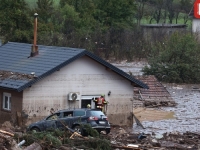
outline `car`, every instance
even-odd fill
[[[40,121],[33,123],[29,125],[27,130],[30,131],[34,130],[38,132],[43,131],[45,131],[55,129],[59,129],[63,130],[67,128],[65,127],[72,129],[77,132],[83,135],[83,125],[88,125],[97,130],[99,133],[103,131],[104,133],[109,134],[110,132],[110,124],[106,115],[101,111],[97,109],[93,109],[82,108],[78,109],[70,109],[60,110],[52,114]]]

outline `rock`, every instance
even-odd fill
[[[128,133],[122,128],[119,128],[118,133],[119,135]]]
[[[155,147],[161,147],[161,144],[155,139],[151,139],[151,144]]]
[[[30,145],[23,150],[42,150],[42,148],[38,143],[34,143]]]

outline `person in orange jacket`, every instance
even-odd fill
[[[104,105],[108,104],[107,103],[107,101],[105,99],[103,94],[99,97],[94,99],[95,104],[96,108],[101,110],[101,111],[105,113],[104,110],[105,112],[104,108]]]

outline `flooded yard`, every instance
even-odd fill
[[[167,132],[178,132],[182,133],[187,131],[200,133],[200,115],[199,117],[200,111],[200,85],[189,85],[185,84],[183,85],[169,84],[165,84],[165,85],[173,98],[177,104],[177,106],[175,107],[161,107],[158,109],[166,111],[174,112],[174,119],[166,119],[155,121],[142,121],[143,126],[147,129],[143,129],[135,124],[134,124],[133,128],[133,132],[137,132],[152,133],[152,132],[161,134]]]
[[[166,88],[167,90],[171,95],[174,100],[177,104],[177,106],[173,107],[158,107],[153,109],[153,111],[148,110],[133,110],[137,112],[135,114],[141,122],[145,129],[143,129],[135,124],[133,126],[133,133],[137,133],[141,132],[148,133],[152,133],[152,132],[160,134],[168,132],[178,132],[182,133],[187,131],[192,132],[200,133],[200,83],[199,85],[195,84],[174,84],[162,83]],[[143,67],[148,64],[145,62],[133,62],[129,63],[125,62],[120,62],[122,63],[114,63],[112,64],[116,66],[127,73],[130,72],[134,75],[142,75],[141,71]],[[138,112],[137,111],[140,111],[138,115]]]

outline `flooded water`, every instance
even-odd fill
[[[200,85],[194,85],[185,84],[181,85],[173,84],[162,84],[166,86],[168,91],[171,95],[174,100],[177,104],[177,106],[175,107],[162,107],[158,109],[165,111],[170,111],[174,113],[173,119],[167,119],[150,121],[146,120],[142,121],[142,125],[146,128],[144,129],[143,129],[135,124],[133,126],[133,133],[138,133],[142,132],[146,133],[150,133],[154,132],[155,133],[162,134],[166,132],[178,132],[182,133],[187,131],[200,133]],[[135,62],[129,63],[123,62],[121,63],[116,63],[112,65],[114,65],[127,73],[130,72],[134,75],[142,75],[142,71],[141,73],[142,67],[147,64],[144,62]]]
[[[136,62],[131,62],[127,63],[125,60],[124,62],[116,63],[112,63],[113,65],[121,69],[122,70],[127,73],[131,72],[133,75],[142,75],[142,72],[141,71],[144,66],[148,64],[145,62],[140,61]]]
[[[142,123],[145,128],[146,129],[143,129],[135,124],[133,126],[133,132],[136,133],[142,132],[146,133],[150,133],[154,132],[155,133],[162,134],[166,132],[178,132],[183,133],[187,131],[200,133],[200,90],[199,85],[185,85],[165,84],[168,90],[173,98],[177,104],[177,106],[175,107],[161,107],[162,110],[174,112],[174,119],[170,119],[155,121],[142,121]]]

